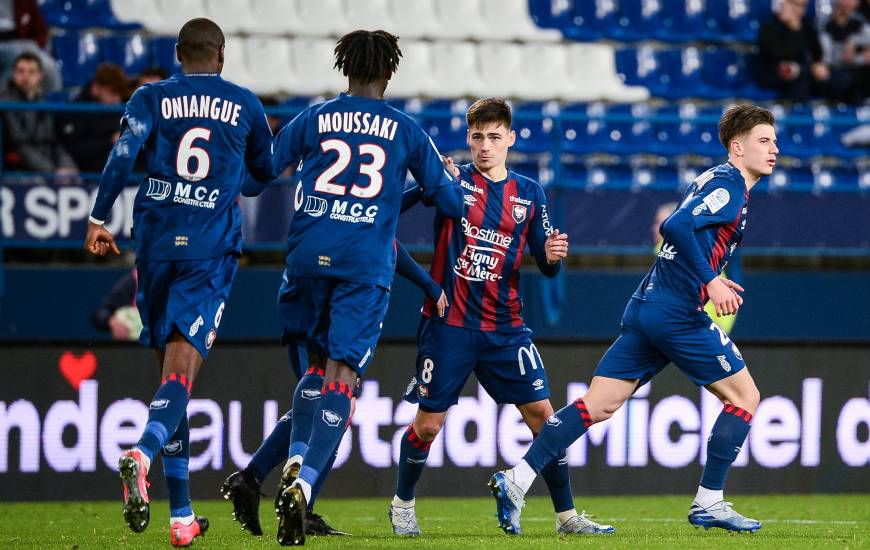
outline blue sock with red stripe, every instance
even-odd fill
[[[267,475],[282,462],[288,458],[288,450],[292,425],[292,409],[280,418],[271,432],[252,456],[244,471],[249,475],[248,479],[255,482],[258,488]]]
[[[170,435],[175,433],[183,416],[186,416],[186,407],[189,400],[190,384],[186,376],[173,373],[162,379],[162,383],[155,394],[150,404],[148,420],[137,446],[148,457],[151,462],[168,440]]]
[[[583,399],[579,398],[558,411],[546,421],[537,437],[523,458],[535,472],[542,473],[547,464],[563,454],[567,448],[586,432],[592,424],[591,419]]]
[[[556,513],[572,510],[574,507],[570,475],[566,453],[563,449],[559,456],[544,466],[540,473],[542,477],[545,481]]]
[[[724,407],[713,426],[707,446],[707,459],[700,483],[703,488],[714,490],[720,490],[724,489],[726,478],[731,465],[737,457],[750,429],[752,415],[743,409],[729,404]]]
[[[308,447],[303,459],[303,464],[298,477],[312,487],[325,469],[342,438],[348,423],[351,405],[352,388],[343,382],[332,382],[323,388],[319,406],[314,415]]]
[[[410,424],[401,439],[396,494],[401,500],[408,501],[415,499],[415,487],[422,473],[432,442],[422,441]]]
[[[321,390],[323,385],[324,370],[314,367],[310,367],[298,383],[294,394],[293,405],[292,428],[290,439],[288,457],[299,456],[305,456],[311,436],[314,416],[320,405],[322,398]]]
[[[184,413],[175,432],[168,442],[162,448],[163,460],[163,467],[169,495],[170,517],[187,517],[193,514],[189,488],[189,428],[188,417]]]

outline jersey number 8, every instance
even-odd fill
[[[338,153],[338,157],[334,163],[320,174],[315,183],[314,190],[335,195],[345,195],[347,191],[346,186],[334,183],[333,179],[346,169],[351,162],[352,154],[350,146],[341,139],[329,139],[321,142],[321,148],[324,153],[334,151]],[[355,183],[351,186],[350,194],[356,197],[365,199],[377,196],[380,192],[383,185],[383,178],[380,172],[386,161],[386,153],[380,146],[370,143],[359,144],[358,151],[360,156],[367,155],[373,159],[369,164],[361,163],[358,172],[369,177],[370,183],[366,186],[360,186]]]

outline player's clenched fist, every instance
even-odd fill
[[[548,264],[553,264],[568,256],[568,236],[564,233],[560,233],[558,229],[553,229],[545,243],[545,251]]]
[[[120,251],[116,244],[113,236],[105,227],[89,222],[84,248],[96,256],[105,256],[110,250],[119,256]]]
[[[727,279],[716,277],[706,285],[708,295],[715,307],[717,316],[723,316],[736,314],[739,308],[743,303],[743,298],[737,293],[745,290],[741,286]]]

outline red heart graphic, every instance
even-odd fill
[[[65,351],[61,356],[59,360],[59,369],[61,373],[74,390],[78,391],[82,381],[90,379],[94,374],[97,368],[97,360],[93,352],[87,351],[80,356],[77,356],[69,351]]]

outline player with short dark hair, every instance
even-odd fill
[[[586,432],[591,425],[609,419],[640,386],[644,385],[672,361],[696,384],[706,388],[723,402],[724,407],[712,429],[708,442],[706,463],[688,519],[693,526],[753,532],[761,528],[761,523],[738,514],[724,498],[724,485],[729,468],[737,456],[750,428],[750,422],[761,397],[736,345],[704,312],[703,305],[712,300],[717,315],[734,315],[742,304],[742,286],[718,276],[742,239],[747,217],[749,192],[760,178],[772,174],[778,153],[773,114],[761,107],[742,105],[726,110],[719,123],[719,139],[728,152],[728,161],[701,174],[685,192],[678,207],[660,226],[665,240],[653,266],[630,299],[623,316],[619,336],[600,361],[586,394],[552,416],[517,467],[496,473],[491,481],[501,527],[518,530],[524,495],[544,466]]]
[[[348,77],[348,91],[329,101],[308,107],[277,134],[273,141],[275,174],[302,160],[301,181],[295,192],[295,214],[290,224],[284,280],[279,295],[279,306],[288,313],[282,314],[284,343],[306,346],[309,354],[309,368],[298,384],[294,398],[289,465],[299,475],[278,499],[278,539],[281,544],[304,545],[304,518],[312,487],[325,469],[349,422],[353,389],[370,365],[387,307],[396,258],[394,242],[406,174],[409,169],[424,190],[425,200],[445,216],[461,216],[463,195],[450,174],[445,172],[440,155],[429,137],[410,117],[386,104],[382,96],[401,56],[396,37],[384,31],[355,31],[340,37],[335,49],[335,67]]]
[[[534,435],[553,413],[546,370],[522,317],[519,295],[519,273],[526,244],[544,276],[555,277],[568,250],[567,236],[551,226],[544,190],[539,184],[508,169],[506,163],[508,151],[515,141],[511,109],[503,99],[489,98],[476,101],[467,111],[467,139],[473,162],[455,169],[465,196],[464,216],[457,220],[437,215],[435,222],[436,249],[431,272],[433,279],[445,289],[450,305],[444,318],[434,315],[432,300],[425,301],[418,333],[417,373],[406,399],[419,403],[415,418],[402,438],[396,492],[389,511],[394,534],[420,536],[415,509],[415,488],[426,462],[430,446],[444,424],[450,407],[456,404],[467,379],[473,371],[484,388],[497,402],[515,404]],[[612,527],[598,525],[575,511],[565,453],[553,458],[543,471],[553,502],[558,534],[600,533],[612,532]]]
[[[137,445],[120,456],[119,467],[124,489],[124,516],[129,527],[137,533],[147,528],[150,516],[146,477],[155,456],[161,452],[170,496],[170,536],[173,546],[187,546],[208,528],[207,520],[194,516],[188,489],[189,430],[186,409],[193,381],[214,342],[241,253],[241,214],[237,199],[247,172],[261,180],[272,180],[271,135],[262,106],[252,92],[220,78],[224,57],[224,38],[219,26],[207,19],[191,19],[180,29],[176,51],[183,71],[166,80],[141,86],[126,105],[121,134],[102,173],[99,190],[89,221],[85,249],[98,256],[119,252],[115,240],[103,225],[117,197],[126,184],[140,147],[146,148],[148,169],[133,206],[138,279],[137,305],[144,325],[139,342],[155,350],[162,373],[162,382],[150,404],[147,424]]]

